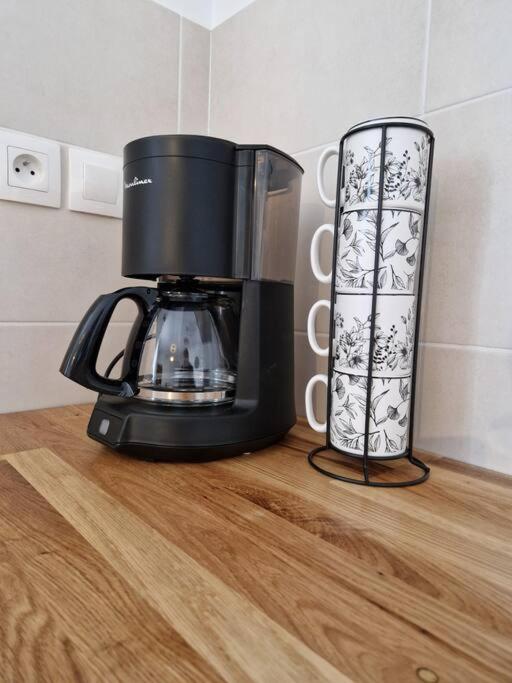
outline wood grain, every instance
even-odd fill
[[[4,462],[0,466],[0,602],[0,666],[1,681],[20,681],[125,680],[129,674],[135,680],[162,681],[220,681],[214,670],[137,594],[129,586],[112,568],[11,466]]]
[[[421,668],[435,673],[441,682],[512,681],[512,605],[510,513],[512,509],[511,479],[429,455],[433,478],[422,486],[400,491],[372,490],[340,484],[315,474],[306,464],[305,453],[319,438],[300,423],[280,445],[242,458],[199,465],[144,463],[119,456],[85,437],[89,407],[75,406],[0,417],[0,533],[0,681],[81,680],[164,681],[187,680],[417,682]],[[376,467],[382,480],[396,475],[393,464]]]
[[[267,617],[264,613],[243,599],[190,557],[102,490],[46,449],[18,453],[8,458],[9,462],[60,512],[133,588],[140,595],[182,633],[187,641],[229,681],[267,681],[276,674],[281,681],[295,682],[301,678],[312,681],[344,681],[348,679]]]

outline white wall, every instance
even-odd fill
[[[247,142],[266,141],[293,154],[305,168],[296,281],[296,378],[298,411],[304,413],[303,392],[307,379],[326,365],[311,352],[305,335],[307,312],[315,299],[329,297],[329,289],[316,283],[309,268],[309,242],[318,224],[332,221],[333,213],[321,204],[315,185],[315,164],[324,147],[337,141],[350,125],[373,116],[418,115],[430,124],[436,136],[433,200],[422,337],[417,445],[431,451],[512,473],[512,326],[509,301],[512,290],[512,269],[509,264],[512,247],[512,205],[509,200],[512,153],[512,46],[508,33],[512,22],[512,4],[507,0],[371,0],[361,4],[344,0],[258,0],[213,31],[209,133]],[[332,165],[329,172],[333,183],[336,166]],[[319,323],[327,333],[327,318]]]
[[[124,144],[134,138],[161,132],[207,132],[210,32],[148,0],[22,0],[3,0],[0,4],[0,126],[7,127],[114,154],[121,155]],[[57,370],[76,325],[93,300],[100,294],[130,284],[120,276],[121,254],[121,220],[5,201],[0,203],[0,412],[19,410],[93,400],[94,394],[63,378]],[[126,305],[117,313],[102,356],[105,360],[123,346],[133,311]],[[66,154],[63,148],[64,179]]]

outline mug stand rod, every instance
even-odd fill
[[[417,485],[427,480],[431,469],[413,454],[413,439],[418,349],[426,242],[434,143],[434,138],[431,131],[414,123],[402,122],[398,124],[369,124],[360,128],[358,132],[382,127],[380,154],[379,187],[376,233],[376,245],[380,244],[381,234],[386,149],[388,128],[399,126],[423,130],[430,137],[428,169],[427,174],[424,215],[418,275],[417,301],[412,365],[408,439],[408,448],[402,455],[377,458],[369,456],[370,410],[372,386],[372,371],[375,341],[375,332],[380,256],[379,249],[375,249],[373,276],[369,354],[366,397],[364,448],[362,457],[338,449],[331,443],[330,434],[332,383],[334,361],[333,356],[333,343],[335,328],[336,267],[340,218],[340,195],[343,184],[343,149],[345,140],[349,133],[345,134],[340,141],[338,168],[336,205],[331,284],[331,304],[329,342],[327,401],[326,444],[309,451],[308,461],[312,468],[324,475],[348,483],[387,488],[393,488]],[[369,463],[399,459],[407,459],[409,463],[421,470],[422,474],[416,478],[404,481],[386,482],[371,480]],[[315,460],[316,455],[326,451],[362,461],[362,478],[354,478],[338,474],[319,465]]]

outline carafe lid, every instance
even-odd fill
[[[159,282],[158,287],[159,295],[165,297],[165,301],[188,302],[204,302],[213,301],[219,299],[219,294],[214,291],[208,291],[201,288],[199,283],[194,277],[183,277],[174,281],[168,282]]]

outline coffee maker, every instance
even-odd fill
[[[156,286],[128,287],[99,297],[85,314],[74,335],[60,368],[63,375],[99,393],[87,430],[88,436],[118,451],[153,460],[211,460],[261,449],[280,439],[295,422],[294,392],[293,313],[293,290],[302,168],[288,155],[267,145],[241,145],[213,137],[184,135],[158,135],[135,140],[124,148],[124,195],[122,273],[125,277],[156,281]],[[136,302],[138,313],[122,356],[122,370],[118,380],[96,369],[101,342],[116,305],[126,298]]]

